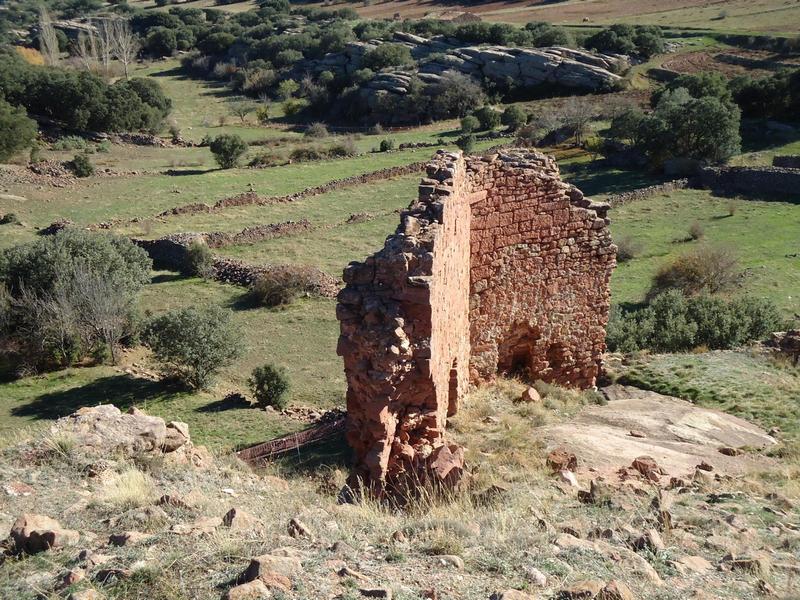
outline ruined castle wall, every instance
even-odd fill
[[[546,156],[529,154],[521,160],[470,161],[470,172],[472,189],[486,191],[472,206],[470,319],[473,381],[490,379],[498,372],[525,372],[536,378],[576,387],[592,387],[599,372],[610,300],[609,281],[616,250],[612,245],[605,216],[608,206],[589,202],[577,189],[562,182],[555,161]]]
[[[387,239],[383,249],[362,263],[351,263],[344,271],[345,288],[340,292],[337,313],[342,328],[337,352],[343,357],[347,380],[348,440],[355,453],[355,476],[383,491],[401,483],[404,477],[432,472],[443,481],[458,473],[463,455],[443,439],[447,417],[454,414],[469,382],[490,379],[498,372],[528,369],[533,377],[580,387],[592,386],[599,371],[609,305],[608,283],[615,258],[605,216],[607,205],[593,203],[574,188],[562,182],[554,161],[538,153],[522,152],[465,160],[460,155],[438,152],[419,188],[419,198],[402,215],[401,227]]]
[[[347,380],[348,440],[356,455],[356,475],[369,483],[388,487],[421,469],[443,445],[443,435],[451,400],[467,388],[469,355],[468,322],[469,254],[469,205],[464,187],[466,182],[464,161],[457,155],[442,154],[440,163],[429,167],[428,176],[419,187],[419,199],[403,213],[401,226],[386,241],[383,249],[362,263],[351,263],[344,271],[346,286],[339,295],[337,314],[342,326],[337,353],[343,356]]]

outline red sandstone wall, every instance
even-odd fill
[[[581,387],[592,386],[599,371],[609,305],[608,281],[616,259],[605,219],[606,205],[594,204],[573,187],[563,183],[553,160],[535,152],[517,152],[466,161],[459,154],[438,153],[419,189],[419,197],[402,216],[402,224],[381,251],[361,263],[351,263],[344,271],[346,286],[339,295],[337,315],[342,325],[338,353],[343,357],[348,384],[348,440],[355,453],[354,475],[381,492],[430,473],[442,481],[458,476],[463,455],[443,439],[447,417],[454,413],[471,377],[475,381],[492,378],[498,371],[528,369],[533,377]]]
[[[473,380],[491,379],[496,373],[527,370],[531,377],[578,387],[592,387],[599,372],[610,300],[609,281],[615,262],[616,249],[612,244],[605,216],[607,205],[591,203],[578,190],[562,182],[555,160],[537,153],[523,153],[471,161],[468,165],[472,190],[485,191],[472,205],[470,320],[472,357],[471,372]]]

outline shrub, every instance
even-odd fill
[[[461,127],[461,131],[465,134],[472,133],[480,128],[480,122],[477,117],[473,115],[469,115],[462,118],[460,123]]]
[[[209,147],[217,162],[221,168],[226,169],[235,167],[238,163],[242,155],[247,151],[248,147],[247,143],[239,136],[234,134],[222,134],[212,140]]]
[[[501,113],[489,106],[485,106],[475,111],[474,115],[479,121],[481,130],[492,130],[499,126],[501,122]]]
[[[465,154],[469,154],[473,151],[476,141],[474,134],[470,134],[461,137],[457,139],[456,144]]]
[[[270,119],[269,110],[267,106],[262,105],[256,109],[256,117],[258,121],[261,125],[267,125]]]
[[[289,117],[295,116],[304,110],[308,105],[307,101],[300,99],[287,99],[283,104],[283,110],[285,115]]]
[[[87,154],[85,153],[81,153],[75,155],[72,161],[68,164],[69,168],[76,176],[81,178],[88,177],[94,174],[95,170]]]
[[[265,364],[254,369],[248,383],[257,402],[261,406],[271,406],[279,410],[285,409],[288,404],[288,394],[290,387],[290,382],[285,369],[269,364]]]
[[[19,224],[20,222],[18,216],[14,213],[7,213],[0,216],[0,225],[11,224]]]
[[[617,249],[617,262],[626,262],[639,256],[643,249],[643,244],[629,236],[624,236],[616,241]]]
[[[214,259],[211,251],[207,244],[199,240],[194,240],[187,249],[186,262],[182,271],[184,275],[204,277],[209,277],[213,272]]]
[[[315,122],[310,125],[306,130],[304,134],[306,137],[315,138],[324,138],[328,136],[329,132],[325,124],[319,122]]]
[[[292,303],[305,291],[307,281],[302,274],[289,269],[276,269],[261,275],[251,286],[249,294],[251,299],[256,303],[268,307],[275,307]]]
[[[355,156],[358,151],[354,139],[349,136],[342,141],[330,147],[327,153],[330,157],[339,158]]]
[[[24,359],[39,365],[67,365],[83,357],[108,353],[116,360],[115,347],[123,337],[133,332],[135,321],[135,301],[140,290],[148,280],[152,263],[144,251],[125,238],[109,235],[68,229],[31,243],[15,246],[0,253],[0,288],[6,287],[10,303],[8,318]]]
[[[287,79],[280,82],[277,87],[276,94],[279,100],[287,100],[293,96],[299,89],[299,85],[295,80]]]
[[[395,147],[395,141],[392,139],[383,139],[380,144],[380,152],[387,152],[393,150]]]
[[[663,267],[656,273],[647,296],[651,298],[667,290],[678,290],[686,295],[695,295],[701,293],[715,293],[730,289],[740,281],[742,276],[735,253],[724,247],[703,246],[695,250],[681,256]]]
[[[13,106],[0,97],[0,161],[5,161],[33,144],[37,133],[37,127],[35,122],[27,116],[26,111],[22,108]]]
[[[409,48],[401,44],[389,43],[385,43],[365,53],[362,63],[365,68],[376,70],[394,66],[400,66],[412,63],[413,59]]]
[[[174,377],[189,387],[196,389],[205,387],[210,384],[220,369],[231,364],[242,352],[240,333],[231,320],[231,312],[216,306],[208,306],[203,308],[190,307],[171,311],[150,320],[145,329],[143,336],[145,343],[151,348],[165,375]]]
[[[59,138],[56,142],[52,144],[52,149],[56,151],[85,150],[87,147],[87,141],[82,137],[72,135],[74,136],[66,136]]]
[[[527,113],[520,107],[516,105],[511,106],[507,107],[501,116],[501,123],[506,126],[507,126],[510,131],[515,131],[527,123]]]
[[[702,239],[705,235],[705,230],[701,223],[694,221],[690,226],[689,231],[689,238],[696,241]]]

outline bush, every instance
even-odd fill
[[[208,386],[220,369],[233,363],[242,353],[240,332],[234,325],[231,318],[231,312],[216,306],[209,306],[202,308],[190,307],[171,311],[150,320],[145,329],[143,339],[151,349],[165,375],[175,378],[191,388],[196,389]]]
[[[235,167],[248,148],[247,144],[240,136],[233,134],[222,134],[212,140],[209,147],[217,162],[221,168],[226,169]]]
[[[86,153],[75,154],[73,159],[68,165],[70,169],[76,176],[81,178],[88,177],[94,174],[95,169]]]
[[[480,122],[477,117],[473,115],[469,115],[463,118],[462,118],[460,123],[461,127],[461,131],[465,134],[469,134],[476,131],[481,127]]]
[[[689,238],[696,241],[701,239],[705,236],[705,232],[704,228],[700,222],[695,221],[690,225],[689,232]]]
[[[374,70],[378,70],[389,67],[406,65],[412,63],[413,59],[409,48],[401,44],[389,43],[385,43],[365,53],[362,61],[363,67]]]
[[[501,113],[490,106],[485,106],[475,111],[474,115],[479,121],[481,130],[492,130],[498,127],[501,122]]]
[[[66,136],[59,138],[56,142],[52,144],[52,150],[59,151],[84,150],[87,148],[87,141],[82,137],[72,135],[74,136]]]
[[[661,268],[654,277],[647,297],[652,298],[668,290],[677,290],[686,295],[694,295],[702,293],[715,293],[731,289],[741,280],[742,274],[739,268],[738,260],[732,251],[723,247],[703,246],[695,250],[681,256]]]
[[[183,274],[189,276],[209,277],[213,272],[214,259],[211,251],[207,244],[199,240],[195,240],[188,246],[187,251],[186,262],[182,271]]]
[[[393,150],[395,147],[395,143],[393,139],[383,139],[380,144],[380,152],[387,152]]]
[[[308,282],[304,275],[289,269],[277,269],[263,274],[251,285],[249,295],[253,302],[268,307],[275,307],[289,304],[296,300],[305,290]]]
[[[527,114],[520,106],[513,105],[506,108],[501,117],[501,123],[506,126],[507,126],[510,131],[516,131],[527,123]]]
[[[261,106],[256,109],[256,117],[258,121],[261,125],[267,125],[270,119],[269,110],[267,106]]]
[[[617,249],[617,261],[623,263],[639,256],[643,249],[643,244],[629,236],[624,236],[616,241]]]
[[[465,154],[470,154],[473,150],[476,142],[476,138],[473,134],[469,134],[461,137],[457,139],[456,144],[463,152]]]
[[[113,361],[117,358],[115,348],[122,338],[134,332],[136,296],[148,280],[152,264],[146,253],[126,238],[77,230],[67,229],[28,244],[15,246],[0,253],[0,288],[6,288],[10,301],[9,324],[20,349],[20,358],[33,365],[68,365],[84,357],[110,354]]]
[[[324,138],[328,136],[329,132],[325,124],[319,122],[315,122],[310,125],[306,130],[304,134],[306,137],[315,138]]]
[[[37,133],[37,127],[35,122],[27,116],[26,111],[22,108],[13,106],[0,97],[0,161],[5,161],[33,144]]]
[[[269,364],[265,364],[254,369],[248,383],[257,402],[261,406],[271,406],[278,410],[282,410],[286,408],[288,404],[288,394],[290,387],[290,382],[285,369]]]
[[[307,101],[300,99],[287,99],[283,104],[283,109],[285,116],[292,117],[297,115],[305,109],[308,105]]]

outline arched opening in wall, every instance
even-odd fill
[[[526,323],[518,323],[513,325],[508,333],[498,344],[498,360],[497,369],[498,373],[514,376],[520,375],[525,376],[533,375],[535,347],[540,334],[538,328]]]
[[[459,396],[458,383],[458,363],[457,359],[454,359],[450,369],[449,378],[448,412],[447,415],[449,417],[453,416],[457,413]]]

